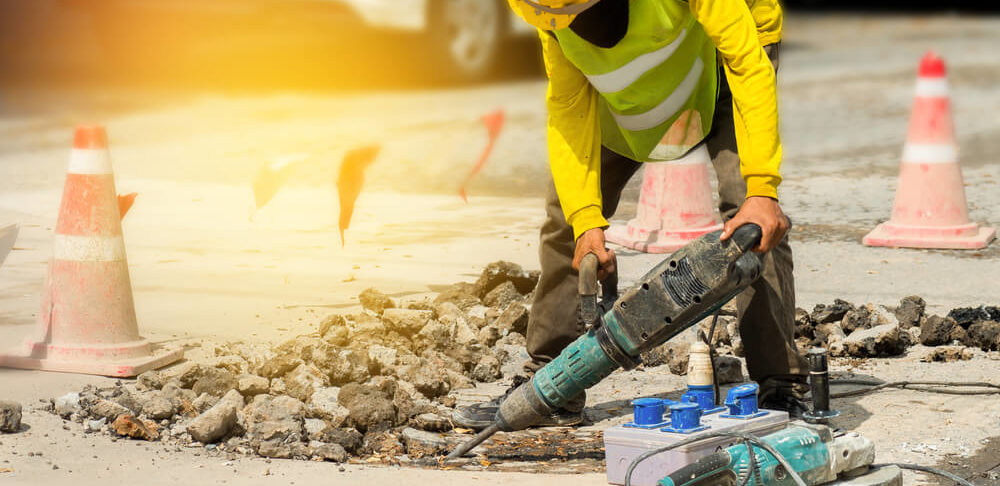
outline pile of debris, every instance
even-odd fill
[[[530,298],[539,276],[507,261],[490,264],[475,283],[455,283],[431,301],[400,303],[371,288],[359,295],[363,311],[350,315],[333,315],[321,322],[316,333],[296,337],[278,346],[239,342],[214,347],[214,359],[202,363],[188,362],[160,371],[145,372],[134,381],[103,388],[91,387],[52,400],[50,411],[83,426],[86,431],[198,447],[222,454],[254,454],[267,457],[343,461],[353,458],[394,463],[439,456],[464,438],[448,419],[455,404],[454,390],[517,375],[527,357],[524,348]],[[918,297],[906,297],[895,309],[870,304],[858,306],[839,300],[830,305],[819,305],[810,313],[800,309],[796,313],[796,338],[802,347],[827,346],[834,356],[875,357],[900,355],[911,345],[939,346],[930,359],[970,359],[974,349],[995,350],[1000,346],[1000,308],[955,309],[946,317],[925,315],[926,304]],[[646,368],[665,364],[674,374],[686,374],[689,347],[698,332],[714,335],[716,368],[721,384],[743,382],[743,347],[733,309],[725,308],[712,332],[711,318],[643,356]]]
[[[1000,307],[958,308],[951,310],[947,316],[926,315],[926,302],[919,296],[910,296],[902,299],[896,308],[870,304],[856,306],[840,299],[829,305],[820,304],[810,313],[798,308],[796,312],[796,339],[804,347],[828,347],[832,356],[860,357],[864,358],[898,356],[904,354],[909,347],[917,344],[936,348],[924,358],[931,361],[969,360],[979,351],[987,352],[1000,350]]]
[[[503,261],[488,265],[476,282],[454,284],[432,300],[399,304],[381,292],[370,288],[358,296],[364,311],[350,315],[333,315],[324,320],[315,334],[299,336],[276,347],[265,344],[230,343],[214,348],[215,357],[208,363],[187,362],[161,371],[144,372],[136,381],[105,388],[90,387],[52,400],[51,410],[66,419],[83,424],[85,430],[141,439],[171,441],[183,446],[201,442],[220,452],[249,453],[278,458],[306,458],[344,462],[350,455],[383,458],[388,461],[437,455],[451,445],[437,433],[453,428],[448,418],[456,401],[449,391],[518,374],[526,357],[524,346],[530,295],[538,280],[537,272],[526,272],[518,265]]]

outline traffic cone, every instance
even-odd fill
[[[961,169],[958,162],[944,63],[935,53],[929,51],[921,61],[907,140],[903,152],[894,207],[889,221],[879,225],[863,238],[863,244],[870,246],[951,249],[976,249],[985,247],[995,236],[995,228],[981,227],[969,220]]]
[[[626,226],[612,226],[606,233],[606,240],[625,247],[648,253],[670,253],[702,235],[723,227],[712,197],[708,167],[710,160],[707,148],[702,145],[680,159],[669,162],[645,163],[643,179],[636,215]]]
[[[179,360],[183,354],[182,349],[154,352],[149,342],[139,336],[122,234],[119,209],[104,128],[99,126],[79,126],[76,131],[54,238],[53,252],[43,293],[41,314],[36,335],[25,340],[23,348],[11,354],[0,355],[0,366],[27,369],[81,373],[120,377],[134,376]]]

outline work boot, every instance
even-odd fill
[[[452,413],[452,420],[456,426],[477,430],[483,429],[494,423],[494,419],[501,404],[512,392],[522,384],[528,381],[528,378],[521,376],[515,376],[512,384],[503,394],[488,401],[458,408]],[[584,392],[579,398],[575,399],[564,409],[560,409],[549,416],[544,418],[534,426],[540,427],[553,426],[571,426],[580,424],[584,420],[582,412],[586,397]]]
[[[785,376],[765,379],[761,381],[760,392],[758,398],[759,408],[763,409],[783,411],[788,412],[790,419],[800,419],[804,413],[810,411],[811,407],[805,396],[809,389],[805,377],[793,376]]]

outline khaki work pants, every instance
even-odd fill
[[[808,368],[794,341],[794,322],[795,302],[792,253],[787,238],[764,257],[764,271],[761,278],[735,299],[750,379],[760,383],[762,397],[782,388],[801,391]],[[526,372],[531,373],[558,356],[561,350],[585,331],[585,325],[580,316],[577,274],[571,267],[575,246],[572,229],[566,222],[553,184],[550,180],[546,206],[547,217],[540,231],[540,252],[541,275],[535,291],[527,332],[527,352],[531,358],[524,366]],[[720,91],[713,119],[713,128],[705,141],[719,180],[720,212],[725,221],[734,216],[745,198],[746,186],[741,176],[734,129],[731,94],[724,75],[720,70]],[[601,155],[601,184],[604,217],[609,219],[616,211],[623,188],[642,164],[603,148]],[[778,44],[764,47],[776,69],[778,62]],[[583,403],[574,403],[569,408],[582,407]]]

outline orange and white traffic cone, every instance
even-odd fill
[[[178,361],[183,355],[182,349],[154,352],[149,342],[139,336],[120,220],[120,213],[104,128],[99,126],[79,126],[76,131],[54,238],[53,253],[45,285],[37,334],[26,339],[22,350],[0,356],[0,366],[121,377],[133,376]]]
[[[637,215],[624,226],[612,226],[606,233],[606,239],[613,243],[647,253],[670,253],[706,233],[722,229],[722,223],[713,200],[709,177],[708,165],[710,158],[707,148],[703,145],[680,159],[669,162],[644,164],[643,180],[637,208]]]
[[[907,140],[903,152],[894,206],[890,220],[879,225],[863,238],[863,245],[874,246],[949,249],[976,249],[985,247],[995,236],[995,228],[980,227],[969,219],[961,170],[959,166],[944,63],[935,53],[929,52],[921,61]]]

